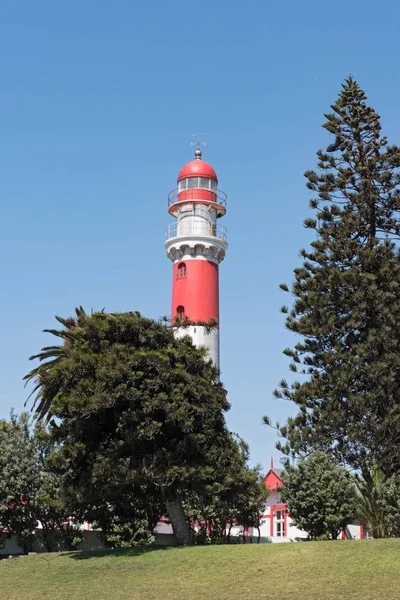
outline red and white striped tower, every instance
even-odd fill
[[[224,259],[227,248],[227,229],[216,221],[226,213],[226,194],[217,189],[218,180],[215,170],[203,160],[199,142],[194,160],[188,163],[181,169],[177,180],[178,188],[169,193],[168,200],[168,212],[177,220],[168,227],[165,246],[167,253],[173,264],[172,317],[187,317],[192,324],[187,328],[177,328],[176,335],[181,336],[189,334],[196,346],[205,346],[211,359],[218,370],[220,366],[219,351],[219,325],[211,330],[203,325],[198,325],[199,322],[208,322],[214,318],[219,322],[219,263]]]

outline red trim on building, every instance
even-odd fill
[[[217,203],[217,197],[216,193],[210,190],[206,190],[199,188],[191,188],[193,189],[184,190],[178,193],[177,201],[178,203],[188,201],[199,201],[203,200],[207,201],[207,205],[210,202]]]
[[[360,524],[360,539],[364,539],[364,525],[362,524]]]
[[[284,525],[283,536],[286,537],[287,535],[287,518],[288,516],[287,505],[282,503],[280,504],[270,506],[271,514],[265,516],[270,518],[270,536],[275,536],[274,527],[275,512],[279,510],[285,511],[284,512]]]
[[[341,539],[344,540],[346,539],[346,534],[345,529],[342,529],[341,532]]]

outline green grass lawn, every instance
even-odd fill
[[[315,542],[279,544],[218,546],[183,548],[140,548],[128,550],[45,554],[0,561],[0,600],[172,600],[213,599],[334,600],[400,600],[400,539],[396,540]]]

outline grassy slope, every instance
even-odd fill
[[[269,600],[335,600],[344,598],[348,600],[400,600],[400,539],[355,542],[347,541],[267,545],[218,546],[188,548],[144,549],[83,553],[45,554],[0,561],[0,600],[35,600],[39,599],[60,600],[185,600],[236,599],[247,600],[258,599]]]

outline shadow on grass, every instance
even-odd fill
[[[129,548],[111,549],[102,549],[87,551],[63,552],[62,555],[75,560],[83,560],[95,558],[101,558],[109,556],[122,557],[134,557],[156,551],[161,551],[170,550],[172,546],[155,546],[150,545],[148,546],[138,546]]]

